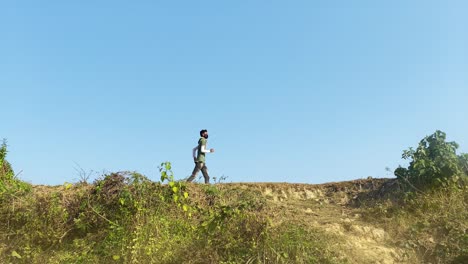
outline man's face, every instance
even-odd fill
[[[207,139],[208,139],[208,132],[204,132],[203,135],[204,138]]]

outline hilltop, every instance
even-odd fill
[[[453,256],[449,254],[437,256],[437,243],[446,243],[446,237],[438,237],[423,228],[417,233],[412,229],[419,224],[415,211],[404,217],[405,211],[392,215],[388,210],[396,210],[384,195],[397,186],[397,179],[362,179],[351,181],[320,184],[266,183],[220,183],[212,185],[192,184],[170,181],[166,184],[151,182],[141,175],[133,173],[113,173],[92,184],[79,183],[56,186],[36,185],[13,199],[7,206],[3,198],[0,232],[0,258],[7,262],[20,263],[243,263],[421,263],[432,260],[436,263],[464,260],[464,255]],[[466,227],[466,212],[459,212],[459,217],[448,220],[463,221],[459,227]],[[464,190],[455,194],[466,199],[468,191]],[[452,241],[453,245],[446,245],[452,252],[459,245]],[[426,251],[432,250],[435,255],[420,252],[423,246]]]

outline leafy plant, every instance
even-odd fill
[[[451,180],[457,181],[467,177],[468,167],[468,162],[467,153],[457,156],[456,151],[459,146],[456,142],[446,142],[446,134],[438,129],[435,133],[422,139],[416,149],[410,148],[402,153],[402,159],[410,160],[409,167],[405,168],[399,166],[394,173],[402,184],[403,186],[414,191],[422,191],[422,189],[433,187],[444,181]]]
[[[373,222],[377,221],[384,225],[385,229],[392,232],[394,236],[400,240],[402,247],[416,252],[422,263],[464,263],[456,261],[468,258],[468,238],[467,234],[468,226],[468,214],[466,209],[468,200],[468,186],[466,181],[468,174],[468,154],[457,155],[456,151],[459,147],[456,142],[447,142],[445,133],[437,130],[435,133],[422,139],[416,149],[410,148],[404,151],[402,157],[410,161],[408,168],[399,167],[394,172],[397,177],[397,181],[404,189],[387,188],[385,194],[378,197],[364,213],[365,218]]]
[[[18,180],[12,168],[10,163],[6,160],[7,152],[8,154],[6,140],[4,139],[0,148],[0,202],[7,201],[13,197],[18,196],[22,194],[31,190],[31,186],[23,181]]]
[[[161,182],[163,183],[167,181],[168,186],[170,190],[170,196],[177,206],[183,209],[184,212],[188,212],[191,209],[188,203],[189,194],[186,190],[186,184],[183,182],[174,180],[171,164],[170,162],[164,162],[160,164],[159,170],[161,174]],[[166,199],[166,197],[162,195],[161,198],[164,202]],[[190,211],[188,215],[191,215]]]
[[[11,166],[11,165],[6,159],[7,151],[8,153],[7,148],[6,139],[3,139],[2,145],[0,148],[0,175],[3,177],[10,177],[10,178],[14,176],[14,172]]]

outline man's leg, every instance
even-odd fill
[[[209,178],[210,180],[208,173],[208,169],[206,165],[207,164],[203,164],[203,167],[202,165],[201,170],[205,180],[205,184],[208,184],[209,182]]]
[[[202,167],[203,165],[203,163],[197,162],[195,163],[195,167],[193,171],[191,176],[187,179],[187,182],[189,182],[193,181],[196,176]]]

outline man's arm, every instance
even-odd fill
[[[192,151],[193,157],[195,160],[196,158],[196,153],[198,146],[197,146],[193,148],[193,153]]]
[[[201,152],[203,153],[207,153],[214,152],[214,149],[206,149],[206,145],[202,145],[201,148]]]

